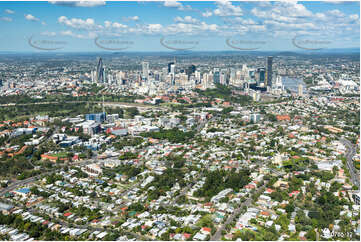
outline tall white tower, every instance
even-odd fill
[[[302,97],[303,95],[303,86],[304,85],[300,84],[298,86],[298,96]]]
[[[142,76],[147,79],[148,79],[149,75],[148,77],[149,73],[149,62],[142,62]]]

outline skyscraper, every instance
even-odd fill
[[[99,59],[96,71],[96,81],[99,83],[103,83],[104,81],[104,69],[102,61],[102,58],[99,58]]]
[[[169,73],[174,75],[175,73],[175,66],[176,68],[175,64],[171,64],[170,66]]]
[[[218,68],[214,68],[213,79],[213,83],[218,84],[220,83],[220,72]]]
[[[255,77],[257,84],[258,87],[259,85],[260,87],[261,83],[265,83],[265,77],[266,69],[264,68],[257,68],[257,71],[255,73]]]
[[[272,85],[272,64],[273,58],[272,56],[268,56],[267,59],[267,77],[266,82],[267,80],[267,86],[271,87]]]
[[[236,79],[236,70],[233,68],[231,68],[230,71],[230,83],[233,84],[234,84],[234,83]]]
[[[169,64],[168,62],[168,73],[171,73],[171,66],[175,64],[174,62],[170,62]]]
[[[113,84],[113,75],[112,74],[108,74],[107,81],[108,79],[108,83],[109,85]]]
[[[142,62],[142,74],[143,78],[144,78],[148,79],[149,71],[149,62]]]
[[[302,97],[303,95],[303,86],[304,85],[300,84],[298,86],[298,96]]]
[[[94,70],[92,70],[90,76],[91,74],[91,82],[94,83],[96,82],[96,71]]]
[[[196,70],[196,66],[192,64],[193,65],[188,66],[188,68],[186,70],[186,74],[189,75],[193,74]]]

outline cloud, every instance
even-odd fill
[[[208,24],[204,22],[197,21],[197,22],[190,23],[184,22],[180,22],[165,27],[163,31],[163,34],[181,34],[194,35],[198,35],[207,32],[216,32],[219,30],[219,26],[216,24]]]
[[[336,9],[328,11],[329,14],[336,17],[341,18],[342,18],[346,15],[344,14],[340,11],[341,10]]]
[[[252,19],[244,19],[240,17],[236,17],[234,18],[228,18],[224,19],[224,23],[234,25],[234,24],[251,25],[258,25],[260,24],[256,22]]]
[[[124,17],[123,20],[126,21],[138,21],[139,20],[139,16],[130,16],[128,17]]]
[[[41,35],[48,36],[56,36],[56,32],[52,32],[44,31],[46,32],[42,32]]]
[[[244,16],[244,10],[238,5],[234,5],[228,1],[215,2],[215,8],[212,10],[206,9],[199,13],[204,17],[220,16],[224,22],[220,24],[213,24],[205,22],[203,18],[198,19],[191,16],[179,16],[175,15],[173,24],[165,24],[161,22],[145,23],[139,20],[139,16],[126,16],[122,18],[122,22],[116,22],[109,20],[102,22],[97,22],[91,18],[71,18],[64,16],[58,17],[58,23],[70,28],[65,30],[63,35],[72,36],[76,38],[88,38],[94,34],[103,35],[122,35],[126,34],[153,35],[168,35],[205,36],[211,33],[220,36],[229,36],[237,34],[253,36],[258,33],[266,38],[272,38],[276,36],[288,37],[304,33],[323,34],[326,36],[334,35],[350,29],[359,27],[359,14],[347,15],[338,9],[324,10],[324,12],[312,12],[302,4],[295,2],[274,2],[265,4],[257,3],[250,13]],[[176,9],[184,9],[184,3],[176,1],[168,1],[161,4],[165,6]],[[127,23],[124,21],[137,21],[134,23]]]
[[[61,31],[60,34],[60,35],[73,37],[78,38],[84,38],[84,36],[80,34],[76,34],[69,30],[65,31]]]
[[[183,5],[179,2],[175,1],[165,1],[164,4],[165,7],[173,7],[177,8],[182,6]]]
[[[177,8],[179,10],[191,10],[191,7],[188,5],[184,5],[181,3],[177,1],[173,1],[174,0],[170,1],[165,1],[163,5],[163,6],[173,8]]]
[[[93,38],[97,37],[97,34],[93,32],[88,32],[87,35],[79,34],[73,32],[69,30],[65,31],[61,31],[60,34],[60,35],[64,36],[75,37],[73,38],[84,39],[93,39]]]
[[[313,23],[288,23],[280,22],[272,20],[267,20],[263,22],[267,25],[271,25],[277,29],[280,30],[286,30],[290,28],[294,29],[295,30],[318,30],[319,28]]]
[[[58,22],[72,28],[79,29],[85,29],[89,30],[100,29],[103,27],[100,25],[95,24],[95,23],[94,19],[90,18],[88,18],[84,20],[79,18],[75,18],[69,19],[65,16],[62,16],[58,18]]]
[[[160,33],[162,31],[163,27],[161,24],[148,24],[146,27],[148,31],[148,32],[153,33]]]
[[[328,18],[327,17],[324,13],[317,13],[314,15],[316,19],[324,21]]]
[[[347,4],[351,4],[356,3],[357,5],[358,1],[325,1],[325,3],[330,4],[341,5],[341,4],[343,5]]]
[[[5,13],[9,14],[13,14],[16,12],[14,11],[9,9],[5,9]]]
[[[103,6],[107,3],[104,1],[96,1],[98,0],[90,1],[86,1],[80,0],[82,1],[50,1],[51,4],[59,5],[61,6],[78,7],[90,7]]]
[[[126,33],[143,34],[148,35],[163,33],[165,30],[164,26],[160,24],[154,23],[156,24],[144,24],[140,25],[140,24],[135,27],[128,28],[125,30],[126,29],[119,30],[122,31],[124,32],[122,33]]]
[[[297,21],[297,19],[304,17],[308,17],[312,16],[312,12],[308,10],[305,6],[296,2],[276,2],[276,3],[265,9],[261,10],[257,8],[252,8],[251,13],[255,16],[261,18],[265,18],[272,19],[277,21],[280,18],[284,19],[281,21]]]
[[[268,7],[272,6],[271,2],[267,1],[261,1],[259,2],[255,2],[255,4],[257,4],[261,7]]]
[[[11,22],[12,22],[13,19],[9,17],[0,17],[0,21]]]
[[[205,17],[209,17],[213,15],[214,14],[210,11],[207,11],[201,14],[203,15],[201,16]]]
[[[117,22],[105,21],[104,23],[106,28],[127,28],[128,26]]]
[[[224,0],[216,2],[217,6],[217,8],[213,11],[214,15],[219,16],[223,16],[221,17],[228,16],[242,16],[243,14],[241,7],[232,5],[233,4],[229,1],[227,0]]]
[[[275,2],[269,6],[259,7],[259,5],[251,10],[251,14],[259,19],[262,25],[266,27],[265,35],[287,37],[287,35],[304,34],[330,36],[334,36],[341,35],[344,30],[348,27],[352,27],[358,30],[359,28],[359,24],[358,15],[350,17],[337,9],[323,12],[313,12],[307,9],[303,4],[295,2],[286,2]],[[249,30],[256,28],[252,26]]]
[[[46,36],[56,36],[56,33],[54,32],[44,31],[46,32],[42,32],[39,34]]]
[[[24,18],[30,21],[39,21],[39,19],[30,14],[25,14],[24,16],[26,17]]]
[[[192,23],[196,23],[200,21],[190,16],[185,16],[184,18],[177,16],[179,17],[174,18],[174,21],[177,22]]]
[[[356,14],[352,14],[354,15],[350,15],[349,18],[352,20],[358,20],[359,18],[360,17]]]

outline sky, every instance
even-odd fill
[[[282,51],[310,50],[340,48],[360,48],[360,9],[359,2],[328,2],[288,1],[271,2],[255,1],[223,1],[135,1],[131,2],[95,1],[68,1],[14,2],[6,1],[0,2],[0,51],[18,51],[49,52],[53,51],[76,52],[111,51],[172,51],[176,50],[211,51],[243,50]]]

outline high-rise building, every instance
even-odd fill
[[[302,97],[303,95],[303,86],[304,85],[300,84],[298,86],[298,96]]]
[[[220,72],[218,68],[214,68],[213,78],[213,82],[216,84],[219,84],[220,82]]]
[[[236,70],[233,68],[231,68],[230,71],[230,83],[233,84],[234,84],[234,83],[236,79]]]
[[[148,77],[149,73],[149,62],[142,62],[142,76],[143,78],[148,79],[149,75]]]
[[[199,71],[195,71],[195,77],[196,81],[200,81],[201,79],[201,73]]]
[[[266,71],[265,68],[258,68],[256,74],[257,79],[256,80],[258,85],[260,85],[260,83],[264,83],[265,81],[265,75]]]
[[[168,62],[168,74],[171,73],[171,66],[175,64],[174,62],[170,62],[169,64]]]
[[[96,82],[99,83],[103,83],[105,81],[104,78],[105,77],[104,74],[104,69],[103,65],[102,58],[99,58],[96,71]]]
[[[119,85],[123,85],[124,81],[126,78],[126,76],[124,72],[120,71],[118,71],[115,76],[116,80],[116,81]]]
[[[175,73],[175,69],[176,67],[174,63],[170,65],[169,73],[174,75]]]
[[[250,118],[251,122],[256,123],[260,121],[260,114],[251,114]]]
[[[162,68],[162,80],[163,82],[168,74],[168,69],[169,68],[166,67]]]
[[[205,72],[202,76],[202,86],[204,89],[208,88],[208,84],[209,86],[208,81],[208,74],[206,73]]]
[[[186,74],[189,76],[193,74],[196,70],[196,66],[192,64],[192,65],[189,66],[186,70]]]
[[[227,78],[226,73],[222,72],[221,71],[219,78],[219,83],[223,85],[226,85],[227,83]]]
[[[267,59],[267,76],[266,81],[267,86],[271,87],[272,85],[272,74],[273,76],[272,67],[273,58],[272,56],[268,56]]]
[[[91,82],[94,83],[96,82],[96,77],[97,79],[96,75],[96,71],[94,70],[92,71],[91,72]]]
[[[113,75],[112,74],[108,74],[107,78],[108,82],[109,85],[113,84]]]

